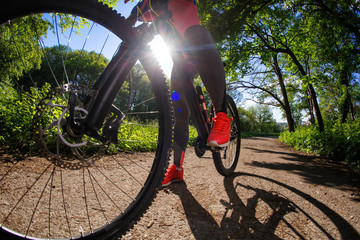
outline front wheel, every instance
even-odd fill
[[[167,84],[159,67],[147,48],[141,49],[140,64],[136,64],[121,86],[98,134],[112,141],[100,141],[95,134],[88,135],[77,132],[67,123],[72,119],[79,123],[89,114],[88,107],[97,94],[96,88],[91,87],[112,61],[119,45],[128,41],[132,28],[124,18],[111,9],[95,0],[13,0],[0,9],[0,106],[0,239],[115,239],[129,229],[142,215],[153,200],[164,176],[171,146],[172,122]]]
[[[237,165],[240,154],[241,140],[241,134],[240,121],[236,105],[232,98],[228,94],[226,97],[227,104],[227,108],[228,116],[234,120],[231,123],[231,132],[230,145],[224,148],[218,149],[213,151],[213,158],[215,166],[217,170],[221,175],[226,176],[231,175],[234,171]]]

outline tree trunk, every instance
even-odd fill
[[[311,83],[307,83],[309,84],[308,88],[310,97],[310,101],[314,108],[315,113],[318,123],[319,131],[322,132],[324,131],[324,125],[322,117],[319,106],[317,100],[316,93]],[[303,77],[308,76],[300,62],[297,59],[294,53],[288,48],[287,47],[286,52],[291,57],[295,64],[298,68],[300,72]]]
[[[322,117],[319,106],[318,107],[317,97],[314,89],[312,85],[313,84],[309,84],[308,89],[309,87],[310,99],[312,103],[315,111],[315,113],[318,123],[319,131],[322,132],[324,131],[324,125]]]
[[[341,122],[344,123],[348,120],[347,119],[349,112],[351,108],[351,99],[349,91],[349,78],[347,72],[348,72],[348,68],[346,67],[342,69],[340,73],[340,78],[341,84],[343,87],[343,94],[344,98],[342,102],[340,102],[340,106]]]
[[[290,132],[294,132],[295,130],[295,126],[291,111],[290,105],[288,99],[288,97],[284,82],[280,67],[279,67],[277,59],[277,54],[274,54],[273,57],[273,67],[276,74],[278,78],[279,83],[283,97],[283,108],[285,112],[289,130]]]
[[[348,120],[347,119],[350,109],[351,102],[350,95],[348,89],[348,87],[347,86],[345,91],[344,95],[345,93],[345,98],[340,109],[341,109],[341,122],[344,123]]]
[[[310,117],[310,121],[311,125],[315,125],[315,121],[314,110],[312,101],[309,96],[308,101],[309,113]],[[310,93],[308,89],[308,93],[310,97]]]
[[[278,48],[271,46],[271,45],[267,39],[267,38],[261,35],[260,31],[258,31],[255,25],[248,25],[267,47],[272,51],[278,53],[280,52],[288,54],[290,56],[294,63],[297,67],[302,77],[309,77],[308,75],[301,64],[298,60],[293,51],[287,46],[284,47],[286,48]],[[318,122],[319,130],[320,132],[324,131],[324,126],[322,117],[319,106],[317,100],[315,91],[313,87],[310,82],[308,83],[307,81],[303,83],[305,84],[309,84],[308,88],[311,102],[314,108],[315,112]]]

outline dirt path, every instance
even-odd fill
[[[199,160],[191,149],[187,152],[185,160],[185,182],[173,185],[160,191],[152,206],[136,226],[125,235],[122,239],[360,239],[360,179],[359,174],[352,173],[339,165],[328,163],[319,158],[308,156],[280,143],[276,138],[250,138],[242,140],[242,150],[239,163],[234,175],[225,179],[216,172],[210,153]]]

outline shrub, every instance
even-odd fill
[[[122,123],[120,127],[118,136],[119,140],[117,147],[123,150],[132,151],[144,152],[151,151],[155,151],[157,146],[158,134],[158,128],[153,126],[157,126],[158,124],[156,120],[152,120],[144,122],[132,120],[130,124],[126,122]]]
[[[35,113],[37,105],[44,96],[48,93],[50,86],[45,84],[41,89],[31,88],[30,92],[21,94],[5,82],[0,84],[0,146],[5,146],[3,145],[11,146],[14,150],[21,147],[22,151],[31,149],[34,145],[34,142],[32,138],[33,128],[33,117]]]
[[[324,132],[320,133],[317,127],[311,126],[299,128],[294,133],[286,132],[282,132],[280,135],[279,140],[297,149],[308,153],[312,153],[331,158],[340,161],[346,161],[355,168],[360,168],[360,120],[344,123],[327,123]]]

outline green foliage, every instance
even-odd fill
[[[241,123],[242,131],[243,132],[252,132],[253,134],[258,133],[264,134],[265,133],[271,133],[280,132],[280,127],[277,125],[272,113],[270,107],[266,105],[255,105],[257,106],[252,106],[247,109],[238,108]]]
[[[39,90],[36,88],[31,88],[30,93],[20,95],[17,91],[8,84],[4,82],[0,82],[0,146],[4,147],[5,146],[20,150],[24,153],[36,150],[33,138],[33,118],[38,104],[48,93],[50,89],[50,84],[46,84]],[[119,145],[117,147],[123,150],[132,151],[155,151],[157,146],[158,130],[158,123],[154,120],[147,121],[131,120],[131,124],[125,121],[120,127],[119,132]],[[61,113],[61,111],[57,113],[53,108],[50,116],[57,118]],[[44,123],[43,127],[48,126],[48,123]],[[46,121],[46,116],[43,116],[43,120]],[[58,135],[55,131],[54,136]]]
[[[30,93],[20,94],[6,82],[1,82],[0,85],[0,146],[5,146],[3,145],[11,146],[14,150],[20,147],[23,152],[30,150],[34,145],[32,136],[33,130],[33,117],[35,113],[37,105],[40,101],[49,91],[51,85],[46,84],[39,90],[35,88],[31,88]]]
[[[153,90],[149,79],[146,73],[140,64],[137,64],[132,68],[130,76],[131,80],[130,82],[132,99],[131,108],[133,112],[145,112],[151,110],[156,110],[157,108],[155,100],[148,101],[154,98]],[[114,105],[120,108],[120,109],[128,104],[129,92],[130,88],[128,88],[128,82],[127,81],[123,87],[120,90],[114,102]],[[146,121],[150,119],[156,119],[156,115],[139,115],[138,118],[142,121]]]
[[[189,128],[189,138],[188,147],[193,146],[195,145],[195,141],[198,135],[197,132],[196,128],[194,126],[190,125]]]
[[[278,63],[288,97],[291,112],[295,121],[299,124],[301,115],[308,114],[314,119],[314,112],[318,120],[318,124],[322,126],[320,118],[343,121],[359,119],[359,63],[360,29],[357,23],[360,19],[359,1],[353,0],[342,0],[338,1],[328,0],[319,1],[315,0],[305,1],[301,0],[255,1],[241,1],[225,0],[220,2],[215,0],[201,1],[199,7],[200,15],[204,24],[211,30],[220,47],[221,54],[226,65],[226,70],[233,87],[245,89],[258,100],[280,106],[283,98],[278,82],[279,72],[275,73],[272,57],[275,53],[278,57]],[[308,91],[311,85],[314,90],[310,100]],[[319,101],[319,108],[312,105],[315,101]]]
[[[120,0],[99,0],[99,2],[101,2],[107,5],[112,8],[115,8],[118,2],[120,2]],[[134,2],[134,0],[131,1]]]
[[[41,19],[41,15],[34,15],[15,20],[8,24],[0,26],[0,81],[4,80],[15,79],[23,75],[23,73],[31,69],[40,67],[42,53],[40,50],[40,45],[38,41],[39,36],[45,35],[50,24],[45,20]]]
[[[286,132],[282,132],[280,135],[279,140],[299,150],[327,157],[341,161],[345,161],[355,168],[360,168],[360,120],[342,123],[337,122],[333,124],[328,123],[323,133],[319,132],[318,128],[311,126],[304,127],[297,129],[294,133]]]
[[[158,143],[158,122],[154,120],[148,121],[143,122],[138,120],[132,120],[129,122],[125,121],[120,127],[118,136],[119,142],[116,147],[126,151],[133,151],[142,152],[155,151],[157,147]]]

